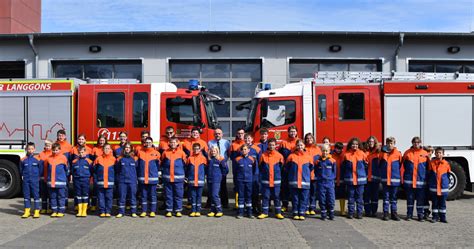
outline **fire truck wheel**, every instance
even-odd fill
[[[16,196],[20,193],[21,189],[21,177],[17,166],[12,162],[8,160],[0,159],[0,198],[12,198]]]
[[[451,173],[449,173],[449,187],[448,200],[454,200],[462,196],[466,185],[466,175],[464,170],[461,165],[457,162],[456,161],[448,160],[450,164],[451,168]]]

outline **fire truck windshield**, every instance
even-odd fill
[[[255,116],[259,100],[260,99],[255,98],[248,104],[250,104],[249,107],[241,107],[243,108],[247,108],[250,110],[247,117],[245,129],[248,132],[252,131],[254,124]]]

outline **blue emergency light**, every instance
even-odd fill
[[[199,86],[199,81],[195,79],[191,79],[190,81],[189,79],[188,85],[188,89],[191,90],[198,90]]]
[[[263,83],[263,89],[266,90],[271,90],[271,83]]]

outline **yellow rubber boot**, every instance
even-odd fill
[[[81,204],[83,205],[82,209],[82,213],[81,217],[87,217],[88,204],[86,203]]]
[[[235,208],[238,209],[238,193],[235,193]]]
[[[39,218],[40,216],[40,209],[39,211],[38,209],[34,211],[33,219],[34,218]]]
[[[345,204],[346,200],[344,199],[340,199],[339,201],[340,205],[341,215],[344,216],[346,215],[345,208]]]
[[[30,208],[25,208],[24,210],[24,214],[20,217],[22,218],[26,218],[30,217],[31,213],[30,212]]]
[[[82,216],[83,208],[83,204],[81,203],[80,202],[77,206],[77,212],[76,217],[80,217]]]

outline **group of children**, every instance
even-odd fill
[[[262,140],[254,145],[252,136],[239,129],[235,139],[227,152],[231,161],[237,208],[237,218],[248,217],[253,218],[256,210],[260,213],[257,217],[263,219],[269,217],[270,201],[273,200],[275,217],[283,220],[282,212],[286,211],[291,199],[293,220],[304,220],[306,215],[315,215],[318,201],[322,220],[334,218],[335,199],[340,199],[341,213],[345,213],[345,199],[349,200],[347,218],[362,218],[363,210],[367,216],[376,218],[380,183],[383,187],[383,220],[400,219],[397,213],[397,191],[400,186],[404,186],[407,194],[407,220],[413,218],[414,204],[416,200],[418,221],[427,219],[428,199],[432,201],[433,222],[439,221],[446,222],[446,199],[448,190],[450,165],[443,158],[443,148],[435,148],[435,158],[431,159],[431,153],[422,148],[420,138],[416,137],[412,140],[413,146],[402,155],[395,146],[395,138],[387,137],[385,146],[380,147],[376,137],[370,137],[364,144],[357,138],[351,138],[345,150],[342,143],[336,142],[332,149],[329,140],[325,138],[321,147],[317,146],[314,136],[309,132],[303,139],[298,139],[296,126],[288,128],[288,138],[278,145],[275,138],[268,139],[268,130],[260,130]],[[201,201],[204,185],[207,184],[211,206],[210,217],[222,217],[223,213],[219,195],[222,180],[229,171],[227,162],[217,146],[208,147],[207,143],[199,137],[199,129],[192,129],[190,138],[181,143],[174,135],[173,130],[169,126],[170,134],[162,139],[156,148],[148,131],[142,132],[142,144],[133,148],[124,132],[119,133],[120,143],[112,148],[104,136],[100,136],[95,147],[91,149],[87,146],[85,135],[78,135],[77,145],[73,147],[65,141],[66,134],[64,130],[58,131],[58,141],[54,143],[47,140],[43,151],[36,157],[34,144],[29,142],[26,148],[27,156],[21,160],[20,170],[22,175],[25,206],[24,219],[31,216],[31,196],[34,200],[34,218],[40,217],[40,213],[51,213],[51,217],[63,217],[66,209],[68,185],[71,177],[74,188],[74,201],[77,208],[77,217],[86,217],[88,209],[95,209],[97,196],[100,217],[111,217],[114,194],[118,197],[118,218],[123,217],[128,204],[131,217],[155,217],[157,210],[157,186],[161,177],[165,194],[166,217],[182,217],[182,202],[184,191],[187,186],[192,218],[201,216]],[[137,204],[141,205],[141,213],[137,216]]]

